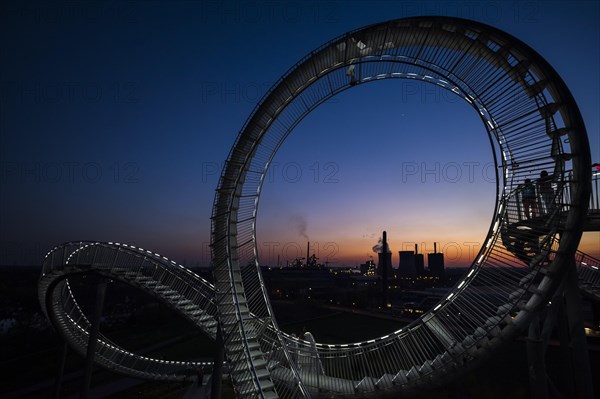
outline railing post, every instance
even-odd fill
[[[222,336],[222,331],[220,325],[218,325],[217,328],[215,344],[216,351],[215,352],[213,364],[213,371],[211,381],[211,399],[220,399],[221,395],[222,375],[223,371],[224,351],[224,344]]]
[[[106,279],[102,277],[100,281],[97,284],[96,301],[95,305],[94,316],[91,322],[85,362],[84,377],[83,383],[81,389],[80,399],[87,399],[89,395],[89,391],[90,387],[95,355],[99,332],[99,327],[102,314],[107,284]]]
[[[590,203],[590,208],[594,210],[600,210],[600,193],[599,186],[600,176],[600,172],[599,172],[592,174],[592,189]]]
[[[573,366],[573,371],[572,376],[576,393],[575,399],[593,399],[593,389],[592,376],[586,338],[584,328],[581,299],[575,261],[574,257],[572,262],[569,266],[566,276],[565,287],[565,304],[568,328],[571,363]]]
[[[54,397],[55,399],[59,399],[61,395],[62,385],[67,354],[68,352],[68,345],[65,339],[63,343],[63,347],[61,355],[61,358],[59,366],[55,384]]]

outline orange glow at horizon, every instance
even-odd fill
[[[342,236],[337,240],[323,239],[323,234],[310,240],[310,255],[315,254],[321,263],[327,262],[331,266],[342,266],[355,267],[373,258],[377,263],[377,253],[371,250],[381,236],[382,229],[379,233],[364,234],[360,237],[352,236]],[[471,231],[467,234],[437,235],[437,251],[444,253],[446,267],[470,267],[484,242],[486,230],[478,236]],[[281,267],[297,258],[306,258],[307,241],[305,237],[289,237],[279,236],[280,240],[266,240],[259,242],[259,251],[261,262],[266,265],[276,266],[278,257]],[[388,241],[392,256],[393,267],[397,269],[399,260],[397,252],[402,250],[414,251],[416,243],[418,246],[418,254],[434,253],[434,241],[430,238],[432,234],[424,235],[422,231],[417,234],[406,234],[394,229],[386,229],[388,236]],[[600,259],[600,232],[588,232],[583,235],[578,249],[590,256]]]
[[[578,248],[579,251],[586,253],[586,254],[595,258],[600,259],[600,232],[584,232]]]

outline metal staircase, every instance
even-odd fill
[[[39,299],[45,313],[65,339],[80,354],[85,355],[89,336],[90,323],[76,301],[68,282],[68,275],[87,273],[93,273],[123,282],[146,292],[187,319],[213,339],[216,333],[216,307],[214,301],[214,287],[191,271],[155,253],[124,244],[92,242],[65,243],[54,249],[46,256],[38,286]],[[101,334],[99,338],[96,362],[109,369],[140,378],[168,380],[194,379],[196,368],[210,366],[206,363],[167,361],[138,355],[120,347]]]

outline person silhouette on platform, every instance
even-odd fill
[[[536,218],[537,216],[536,191],[534,184],[532,183],[530,179],[526,179],[523,187],[521,191],[521,197],[524,208],[525,219]]]
[[[552,182],[553,178],[545,169],[540,173],[540,177],[537,181],[538,191],[540,194],[544,209],[540,205],[540,211],[545,211],[546,214],[550,214],[554,209],[554,191],[552,187]]]
[[[202,368],[203,367],[198,367],[197,370],[197,384],[198,386],[202,386],[203,384],[204,372]]]

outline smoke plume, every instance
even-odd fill
[[[305,238],[308,242],[309,238],[306,232],[307,228],[307,223],[305,218],[301,215],[294,215],[290,217],[290,222],[295,230],[296,230],[298,234]]]
[[[378,253],[382,253],[383,251],[383,241],[381,237],[380,237],[377,243],[372,248],[373,252]],[[390,253],[391,253],[391,251],[389,247],[389,241],[387,244],[387,252]]]

